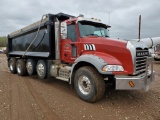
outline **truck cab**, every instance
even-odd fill
[[[73,63],[76,58],[81,55],[85,53],[87,52],[85,51],[95,52],[96,50],[95,46],[96,45],[92,44],[96,38],[103,37],[109,37],[108,32],[108,28],[111,27],[101,23],[100,22],[92,19],[87,21],[86,22],[87,18],[79,17],[78,18],[70,19],[63,22],[62,21],[61,32],[61,59],[64,61],[68,62],[72,62]],[[86,40],[91,39],[92,39],[90,42]],[[66,27],[64,30],[63,27]],[[96,42],[98,42],[97,40]]]

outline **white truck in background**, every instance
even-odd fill
[[[160,37],[154,37],[150,38],[145,38],[139,40],[145,43],[149,49],[149,53],[150,53],[152,57],[154,57],[155,60],[160,60]],[[138,40],[140,39],[131,39],[133,40],[140,41]]]

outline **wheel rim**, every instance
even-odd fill
[[[43,76],[44,72],[44,65],[41,63],[40,63],[37,68],[37,71],[39,76]]]
[[[27,62],[26,68],[27,68],[28,73],[31,73],[32,71],[32,63],[31,62]]]
[[[20,73],[21,73],[21,66],[19,62],[17,65],[17,72]]]
[[[91,91],[91,83],[88,77],[83,75],[81,75],[78,80],[78,85],[79,89],[84,95],[88,95]]]

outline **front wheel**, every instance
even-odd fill
[[[103,78],[94,67],[88,66],[84,66],[86,67],[82,67],[78,69],[75,75],[74,80],[74,87],[76,91],[76,92],[80,98],[88,102],[95,102],[103,97],[105,92],[105,83],[103,79]]]

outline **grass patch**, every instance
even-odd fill
[[[7,38],[4,36],[2,37],[0,37],[0,47],[6,47],[7,44],[6,43]]]

